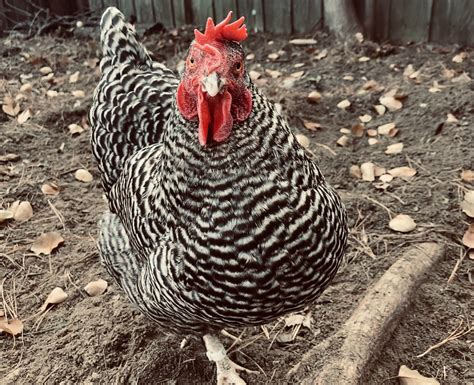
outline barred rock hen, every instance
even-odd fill
[[[216,362],[218,383],[245,384],[235,370],[244,369],[230,360],[215,333],[226,327],[242,327],[267,323],[286,313],[302,309],[321,294],[334,276],[341,260],[347,237],[345,210],[336,192],[328,185],[317,166],[299,145],[287,124],[271,102],[253,85],[245,69],[244,52],[240,44],[248,35],[242,18],[230,24],[231,14],[217,26],[209,19],[204,33],[196,31],[181,79],[163,65],[153,61],[145,48],[139,43],[135,32],[116,8],[107,8],[101,20],[102,77],[95,92],[90,115],[93,151],[97,160],[110,210],[103,217],[99,243],[100,254],[105,267],[141,311],[158,324],[177,332],[203,335],[209,359]]]

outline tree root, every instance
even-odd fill
[[[416,292],[426,274],[440,260],[444,253],[444,246],[434,243],[422,243],[407,250],[368,291],[351,316],[337,333],[313,348],[305,354],[300,362],[287,373],[290,378],[298,372],[300,378],[305,376],[302,385],[316,384],[320,385],[339,384],[352,385],[366,383],[367,372],[370,364],[379,353],[404,315],[412,299],[416,296]],[[319,356],[327,356],[327,351],[333,351],[332,358],[321,367],[317,368],[317,360]]]

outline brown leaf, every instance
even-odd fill
[[[12,212],[8,210],[0,209],[0,223],[1,223],[9,219],[11,219],[13,218],[13,214]]]
[[[461,175],[461,179],[466,182],[474,182],[474,171],[472,170],[462,170]]]
[[[299,71],[295,72],[289,75],[293,78],[298,79],[302,77],[304,75],[305,71]]]
[[[350,174],[350,175],[358,179],[361,179],[362,177],[362,175],[360,167],[357,165],[351,165],[350,170],[349,168]]]
[[[367,163],[363,163],[360,167],[362,176],[363,181],[374,181],[375,179],[375,165],[371,162],[365,162]]]
[[[405,166],[401,166],[403,167],[399,167],[388,170],[388,173],[394,177],[400,177],[409,178],[414,176],[417,172],[415,169]]]
[[[367,123],[371,121],[372,120],[372,116],[368,114],[363,114],[365,115],[359,116],[359,120],[363,123]]]
[[[18,115],[17,120],[19,124],[23,124],[24,123],[32,116],[31,109],[27,108],[29,109],[25,109],[22,113]]]
[[[380,141],[377,139],[372,137],[368,139],[368,143],[371,147],[372,146],[378,143]]]
[[[406,233],[411,231],[415,229],[416,228],[416,224],[414,220],[408,215],[403,214],[399,214],[389,221],[389,227],[394,231]]]
[[[385,151],[385,154],[390,154],[388,155],[394,154],[398,154],[402,152],[403,148],[403,143],[397,143],[389,145]]]
[[[97,279],[99,280],[89,282],[84,288],[84,289],[89,296],[97,296],[103,294],[106,290],[108,286],[108,284],[105,280],[101,279]]]
[[[468,228],[464,234],[462,240],[463,244],[469,248],[470,248],[474,249],[474,224],[470,224]]]
[[[385,114],[386,110],[386,107],[383,105],[375,105],[374,108],[377,113],[381,116]]]
[[[322,96],[318,91],[312,91],[308,94],[307,98],[309,102],[313,103],[317,103],[321,100]]]
[[[8,322],[4,319],[0,320],[0,332],[5,332],[13,336],[15,336],[22,333],[24,328],[23,323],[21,320],[17,319],[13,319]]]
[[[58,304],[64,302],[67,298],[68,297],[67,293],[65,293],[63,289],[59,287],[55,287],[50,293],[43,304],[40,309],[40,312],[44,312],[47,308],[49,305],[53,305]]]
[[[351,104],[349,100],[347,99],[345,99],[343,100],[337,104],[337,107],[344,110],[348,108]]]
[[[85,92],[82,90],[75,90],[71,91],[72,95],[77,98],[84,98],[85,96]]]
[[[76,83],[79,79],[80,73],[81,72],[77,71],[76,72],[72,74],[69,78],[69,83]]]
[[[354,124],[351,128],[351,133],[356,137],[361,137],[364,135],[365,129],[365,125],[362,123],[356,123],[358,124]]]
[[[381,174],[379,178],[381,182],[387,183],[392,181],[394,177],[392,175],[388,174]]]
[[[312,45],[317,44],[317,41],[314,39],[306,39],[300,38],[302,39],[293,39],[289,41],[290,44],[297,45]]]
[[[404,365],[402,365],[399,370],[398,377],[400,385],[441,385],[436,379],[422,376],[418,371],[410,369]]]
[[[20,107],[19,104],[17,104],[13,98],[7,95],[4,98],[2,106],[2,110],[8,115],[14,117],[18,115],[20,111]]]
[[[37,255],[43,254],[48,255],[64,241],[63,237],[59,233],[55,232],[47,232],[49,233],[44,233],[39,236],[34,242],[30,249]]]
[[[73,124],[68,125],[68,128],[71,135],[80,134],[83,132],[84,132],[84,128],[82,126],[73,123]]]
[[[328,51],[327,49],[324,49],[318,53],[315,57],[316,60],[320,60],[326,57],[327,57]]]
[[[20,222],[24,222],[30,219],[33,215],[33,210],[31,205],[30,202],[26,201],[15,201],[10,208],[10,211],[12,211],[14,220]]]
[[[454,56],[452,60],[453,62],[458,63],[462,63],[467,56],[468,56],[466,52],[460,52],[460,53]]]
[[[384,96],[379,99],[379,100],[381,104],[388,108],[392,112],[400,110],[403,106],[401,102],[399,100],[392,96]]]
[[[318,123],[306,120],[303,120],[303,124],[305,128],[312,131],[316,131],[321,128],[321,125]]]
[[[344,135],[342,135],[336,142],[337,145],[344,147],[348,146],[350,139],[348,136]]]
[[[446,123],[458,123],[459,121],[453,114],[449,113],[447,115]]]
[[[379,132],[375,129],[371,128],[367,130],[367,135],[370,137],[376,137],[378,133]]]
[[[80,181],[87,183],[91,182],[93,180],[93,176],[92,175],[88,170],[84,169],[78,169],[75,173],[75,178]]]
[[[465,194],[464,199],[461,203],[461,208],[463,212],[467,215],[472,218],[474,218],[474,190],[470,191],[469,191]]]
[[[393,122],[389,122],[391,123],[384,124],[378,127],[377,130],[380,135],[384,135],[389,136],[390,132],[394,130],[396,126],[397,125]]]
[[[249,70],[249,75],[252,80],[256,80],[260,78],[261,77],[261,73],[257,71],[251,70],[250,72]]]
[[[27,83],[23,84],[20,88],[20,92],[25,93],[29,93],[31,92],[33,88],[31,83]]]
[[[60,190],[59,186],[54,183],[50,182],[51,183],[46,183],[41,186],[41,191],[46,195],[56,196],[59,194]]]
[[[46,75],[51,73],[53,72],[52,68],[48,66],[44,66],[39,69],[39,71],[42,75]]]

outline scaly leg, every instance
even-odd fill
[[[217,371],[217,385],[246,385],[246,382],[241,378],[237,372],[237,370],[242,370],[251,373],[257,373],[257,372],[249,370],[233,362],[227,357],[225,349],[219,338],[212,334],[207,334],[202,337],[207,350],[207,357],[216,363]]]

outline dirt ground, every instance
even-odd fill
[[[258,83],[274,101],[280,103],[294,131],[311,138],[310,151],[316,154],[323,172],[341,194],[349,211],[351,234],[345,263],[330,287],[311,308],[312,328],[301,328],[294,342],[282,343],[275,338],[284,331],[282,321],[268,325],[269,339],[260,328],[228,331],[243,340],[232,347],[231,358],[259,373],[242,376],[251,384],[276,384],[297,383],[301,378],[287,379],[286,374],[312,346],[336,332],[351,313],[367,288],[383,274],[408,246],[430,240],[446,245],[446,256],[425,281],[385,349],[372,365],[369,384],[397,384],[398,368],[403,364],[445,384],[473,384],[473,334],[468,334],[447,343],[421,358],[415,357],[448,336],[458,326],[472,325],[472,259],[466,256],[448,285],[448,280],[458,260],[467,253],[460,241],[470,219],[459,209],[464,193],[474,185],[461,179],[461,170],[474,170],[474,73],[473,50],[431,45],[388,46],[370,43],[342,44],[320,32],[315,46],[294,46],[286,39],[263,35],[251,36],[244,46],[255,57],[247,62],[248,68],[263,74]],[[0,99],[8,95],[17,98],[22,111],[30,107],[32,115],[24,124],[0,111],[0,156],[15,153],[19,158],[0,162],[0,208],[7,209],[15,200],[30,201],[34,214],[26,223],[10,220],[0,225],[0,308],[9,316],[24,320],[24,332],[16,337],[0,333],[0,384],[120,384],[124,383],[215,384],[215,368],[207,359],[201,341],[192,340],[180,350],[181,336],[166,334],[132,307],[101,266],[95,246],[98,221],[105,207],[97,171],[90,149],[86,116],[99,75],[97,67],[98,47],[96,36],[73,38],[56,35],[25,40],[15,36],[0,40]],[[145,37],[145,44],[173,69],[184,57],[191,38],[190,29]],[[407,165],[417,170],[413,178],[394,178],[383,190],[379,181],[367,182],[350,175],[350,166],[370,162],[387,169]],[[40,233],[59,231],[65,242],[49,256],[38,256],[29,249]],[[373,106],[379,103],[379,98],[394,88],[404,107],[379,117]],[[349,133],[347,146],[337,146],[341,128],[350,129],[364,113],[373,116],[361,138]],[[390,215],[408,214],[418,223],[415,231],[397,234],[388,227]],[[69,296],[64,302],[50,308],[44,317],[33,317],[53,288],[60,286]],[[379,142],[369,146],[367,130],[394,121],[399,132],[394,137],[375,135]],[[105,294],[90,298],[82,288],[89,282],[102,277],[110,283]],[[95,178],[88,184],[75,179],[76,169],[88,169]],[[41,185],[53,182],[61,189],[57,196],[42,194]],[[384,152],[388,144],[403,142],[403,152],[389,156]],[[322,99],[313,105],[306,100],[309,91],[319,90]],[[85,132],[72,135],[68,125],[81,124]],[[321,124],[317,130],[307,130],[303,124],[304,120]],[[46,65],[55,73],[49,79],[39,71]],[[335,107],[344,98],[352,103],[346,110]],[[409,63],[417,73],[409,77],[402,75]],[[461,63],[451,61],[461,51],[468,53]],[[264,70],[278,70],[283,74],[275,80]],[[31,83],[32,91],[19,92],[23,83]],[[79,70],[78,82],[70,83],[70,76]],[[71,94],[73,90],[84,90],[84,96]],[[279,53],[276,60],[267,59],[270,53]],[[225,346],[232,346],[232,339],[224,337]],[[458,121],[445,122],[449,113]],[[304,70],[289,81],[290,74]],[[330,356],[318,357],[322,364]],[[378,84],[365,85],[371,79]]]

